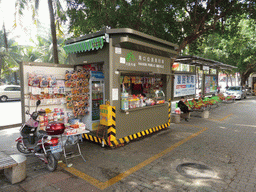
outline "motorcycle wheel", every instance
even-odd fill
[[[56,170],[58,162],[55,158],[53,154],[50,152],[48,153],[47,154],[47,159],[48,163],[46,165],[47,169],[52,172]]]
[[[16,146],[19,152],[26,154],[29,154],[30,152],[21,142],[17,142]]]
[[[54,153],[53,155],[57,161],[60,159],[61,155],[60,153]]]

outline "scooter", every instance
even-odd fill
[[[39,99],[36,103],[36,107],[35,111],[31,114],[27,111],[26,110],[26,114],[30,116],[29,120],[21,126],[20,131],[21,136],[15,140],[17,143],[16,148],[17,146],[18,151],[22,153],[27,154],[33,153],[46,164],[46,168],[50,171],[54,171],[57,167],[58,161],[60,158],[60,153],[62,150],[62,146],[60,140],[59,142],[59,138],[51,134],[49,135],[46,131],[40,130],[38,131],[39,122],[37,119],[40,114],[40,110],[38,113],[37,109],[41,102]],[[46,127],[48,127],[49,128],[56,125],[61,123],[55,122]],[[62,128],[64,132],[65,127],[62,127]]]

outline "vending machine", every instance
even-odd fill
[[[82,121],[86,124],[87,128],[88,129],[92,131],[97,130],[99,126],[100,122],[100,105],[103,104],[104,104],[105,99],[104,80],[104,75],[102,72],[96,71],[91,71],[89,83],[89,89],[90,89],[89,93],[90,93],[88,110],[89,114],[83,117]]]

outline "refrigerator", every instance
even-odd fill
[[[89,114],[83,117],[82,121],[84,122],[89,130],[94,131],[98,129],[100,122],[100,106],[101,104],[105,104],[105,100],[104,79],[104,75],[102,72],[96,71],[92,71],[90,72],[89,89],[90,89],[89,93],[90,93],[88,110]]]

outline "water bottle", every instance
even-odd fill
[[[128,110],[129,109],[128,104],[128,98],[127,100],[128,96],[128,93],[122,93],[121,96],[121,109],[124,110]]]

